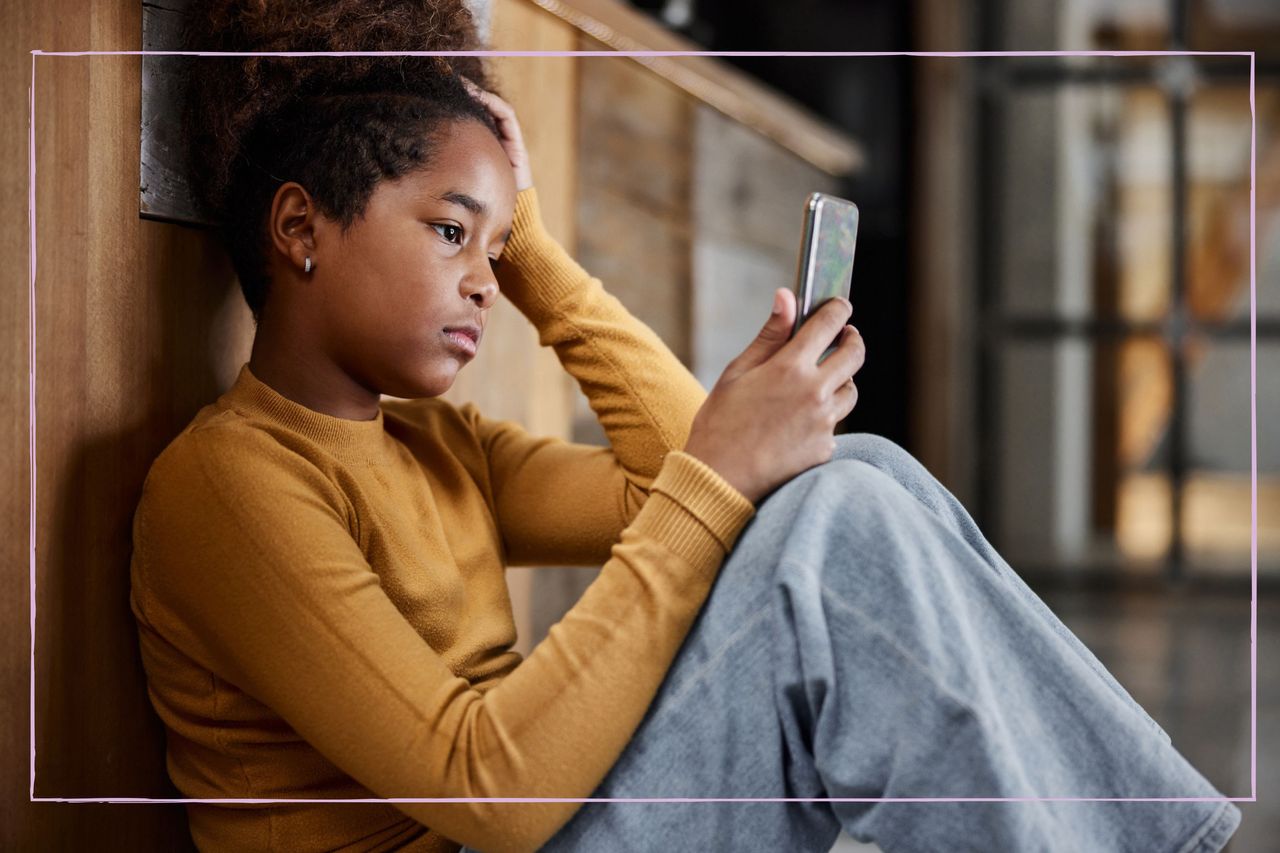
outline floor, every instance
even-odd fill
[[[1250,603],[1247,595],[1184,593],[1159,596],[1137,593],[1097,593],[1037,590],[1047,604],[1170,735],[1175,745],[1215,786],[1229,796],[1249,797],[1251,788]],[[1273,795],[1280,785],[1280,671],[1273,658],[1280,648],[1280,598],[1270,597],[1258,601],[1257,705],[1258,711],[1257,790],[1263,794],[1258,803],[1237,802],[1244,815],[1241,826],[1225,850],[1229,853],[1275,850],[1280,833],[1280,800]],[[881,849],[841,834],[834,853],[865,853]]]

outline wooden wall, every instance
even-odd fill
[[[202,403],[213,398],[245,338],[241,324],[225,312],[235,285],[225,262],[198,233],[141,221],[138,216],[140,57],[38,57],[35,89],[37,274],[35,307],[36,433],[36,504],[35,736],[37,797],[167,796],[162,730],[147,701],[127,597],[131,514],[149,461]],[[28,804],[29,575],[28,382],[30,336],[27,267],[28,218],[20,206],[5,206],[5,322],[14,324],[5,355],[5,411],[13,413],[4,464],[14,511],[5,515],[5,696],[13,713],[4,728],[5,846],[15,849],[88,849],[109,839],[135,849],[180,849],[189,844],[181,807]],[[6,12],[5,48],[4,133],[6,200],[26,199],[29,49],[131,49],[140,43],[140,7],[129,2],[80,5],[53,1]]]
[[[35,325],[37,497],[36,502],[35,736],[37,797],[175,796],[163,766],[163,731],[147,699],[127,595],[132,513],[149,463],[198,410],[230,386],[251,345],[252,325],[226,258],[203,230],[139,219],[140,56],[38,57],[35,98],[37,267]],[[30,50],[137,50],[141,43],[141,4],[127,0],[90,4],[4,0],[2,161],[0,180],[4,192],[3,275],[5,453],[2,672],[0,683],[7,711],[0,741],[5,785],[0,810],[0,849],[190,849],[182,806],[30,803],[29,698],[31,646],[29,592],[29,333],[27,177]],[[505,302],[495,308],[487,347],[447,396],[473,400],[497,416],[518,418],[538,433],[569,434],[568,379],[521,315]],[[572,248],[572,61],[513,60],[497,69],[504,91],[522,114],[538,118],[525,124],[543,206],[553,233]],[[563,49],[572,43],[567,24],[518,0],[503,0],[494,6],[494,48]]]

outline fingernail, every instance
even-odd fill
[[[772,311],[771,314],[776,315],[780,314],[782,309],[782,299],[780,291],[775,291],[773,301]]]

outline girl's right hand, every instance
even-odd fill
[[[835,450],[834,427],[854,409],[858,395],[852,379],[865,360],[865,343],[855,327],[845,324],[851,313],[851,304],[843,299],[829,298],[803,325],[793,339],[788,340],[796,313],[795,294],[781,287],[775,293],[775,308],[781,303],[781,310],[770,317],[756,339],[727,366],[694,419],[684,451],[704,462],[754,504],[800,472],[830,460]],[[819,365],[817,360],[839,333],[837,348]]]
[[[517,193],[533,185],[529,156],[523,140],[521,129],[513,107],[506,101],[495,94],[481,88],[466,76],[459,76],[465,88],[485,106],[496,123],[501,134],[500,143],[507,155],[513,169]]]

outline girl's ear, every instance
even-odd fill
[[[308,256],[314,257],[316,250],[315,232],[319,216],[312,198],[300,184],[292,181],[285,183],[277,190],[272,202],[267,223],[270,239],[277,252],[287,257],[297,269],[303,270]]]

